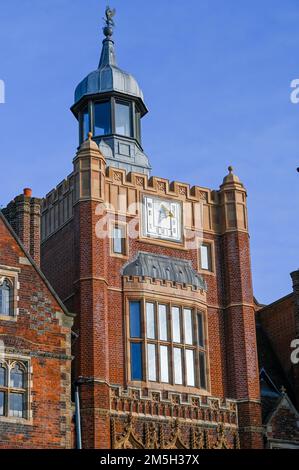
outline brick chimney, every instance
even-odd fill
[[[20,239],[26,249],[39,267],[40,265],[40,242],[41,238],[40,233],[41,207],[41,199],[32,197],[32,190],[29,188],[25,188],[22,194],[18,196],[12,201],[8,205],[2,212]]]
[[[293,282],[293,289],[294,301],[295,313],[294,311],[295,317],[296,333],[296,337],[298,337],[299,339],[299,270],[295,271],[290,274]]]

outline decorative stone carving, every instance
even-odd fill
[[[136,177],[135,182],[137,186],[139,186],[143,187],[144,185],[144,179],[141,177]]]
[[[179,195],[186,196],[187,196],[187,188],[183,186],[179,186],[178,190],[179,194]]]
[[[228,449],[229,447],[226,437],[224,429],[224,427],[222,424],[218,426],[217,431],[217,441],[215,445],[214,443],[213,449]]]
[[[114,172],[113,177],[114,181],[117,182],[121,182],[122,180],[122,174],[118,172]]]
[[[157,449],[161,448],[160,432],[158,432],[156,427],[154,423],[146,423],[145,440],[145,448],[148,449]],[[159,427],[162,428],[162,426]]]
[[[111,424],[112,444],[114,449],[144,449],[145,447],[139,438],[135,433],[134,427],[135,425],[132,415],[129,415],[127,425],[126,423],[124,431],[120,437],[116,438],[115,424],[115,420],[112,418]]]
[[[183,437],[182,437],[180,425],[178,420],[176,420],[172,431],[170,440],[164,445],[164,449],[188,449],[188,444],[187,444],[183,441]]]
[[[156,402],[159,402],[160,400],[160,393],[158,392],[153,392],[152,395],[152,400]]]
[[[202,190],[199,194],[199,197],[201,201],[206,202],[207,202],[208,198],[208,196],[206,192],[202,192]]]
[[[157,184],[157,189],[161,192],[166,193],[166,184],[163,182],[159,181]]]
[[[178,405],[180,404],[180,396],[178,395],[172,395],[171,400],[173,404]]]
[[[149,420],[142,417],[134,416],[130,413],[125,422],[122,416],[118,416],[111,417],[111,429],[112,447],[115,449],[127,449],[131,448],[138,449],[219,449],[240,448],[239,436],[237,431],[228,428],[225,430],[222,424],[217,427],[210,428],[208,429],[199,425],[193,425],[181,419],[171,420],[161,422],[154,420]]]
[[[131,398],[134,400],[139,400],[140,398],[140,394],[139,390],[132,390],[131,393]]]

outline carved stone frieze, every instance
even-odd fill
[[[144,417],[128,414],[126,415],[115,415],[111,416],[111,436],[113,449],[238,449],[240,446],[238,432],[223,425],[208,427],[193,424],[180,419],[171,419],[161,422],[155,420],[151,420]]]

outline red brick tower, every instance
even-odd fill
[[[222,240],[224,279],[224,309],[226,338],[227,342],[228,388],[227,392],[229,396],[238,399],[239,419],[241,444],[245,447],[262,448],[261,414],[259,376],[255,327],[255,314],[252,285],[250,253],[246,200],[246,191],[238,177],[234,175],[230,166],[230,173],[224,180],[220,190],[220,196],[222,208],[222,227],[223,231]]]
[[[154,177],[149,178],[150,166],[141,146],[140,120],[147,111],[142,92],[135,79],[117,67],[112,36],[112,11],[107,8],[105,34],[99,68],[83,80],[77,88],[73,110],[80,127],[80,145],[71,175],[47,195],[43,202],[42,215],[42,268],[69,309],[77,313],[75,328],[78,338],[74,348],[75,361],[74,380],[79,383],[81,407],[82,439],[84,448],[239,448],[239,431],[242,447],[262,447],[259,387],[245,189],[231,170],[218,191]]]
[[[81,407],[83,444],[90,448],[109,447],[109,421],[104,411],[105,409],[109,410],[109,371],[108,314],[107,274],[108,266],[107,251],[108,239],[100,240],[96,237],[96,224],[99,219],[97,212],[97,206],[104,201],[106,163],[96,143],[92,141],[90,135],[89,140],[82,144],[74,161],[74,176],[76,189],[74,211],[74,244],[76,256],[76,262],[75,266],[76,278],[74,283],[75,293],[75,308],[79,313],[77,326],[79,333],[79,337],[76,352],[76,376],[79,380],[82,402]]]

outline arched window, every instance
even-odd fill
[[[24,387],[24,373],[23,371],[18,364],[16,364],[11,371],[10,377],[11,383],[11,387],[14,388],[23,389]]]
[[[12,287],[8,280],[4,279],[5,280],[1,283],[0,284],[0,315],[8,316],[11,315],[12,308]]]
[[[27,375],[28,371],[28,364],[15,362],[14,360],[9,360],[5,367],[0,363],[0,416],[27,419],[28,381]]]

